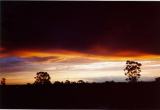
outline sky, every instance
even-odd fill
[[[35,79],[34,78],[37,72],[42,71],[48,72],[50,74],[52,82],[57,81],[63,81],[67,80],[74,81],[82,80],[92,82],[117,81],[125,81],[126,77],[123,70],[125,67],[126,60],[133,60],[142,63],[142,69],[140,81],[151,81],[160,76],[160,22],[160,2],[72,2],[58,2],[54,1],[50,2],[25,2],[12,1],[5,2],[4,0],[1,4],[1,28],[2,26],[0,42],[0,78],[5,77],[7,84],[20,84],[33,83]]]

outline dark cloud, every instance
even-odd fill
[[[49,49],[65,49],[78,51],[85,52],[93,52],[88,50],[97,45],[107,49],[109,47],[112,51],[129,50],[136,50],[156,54],[160,54],[160,48],[159,44],[160,40],[160,30],[159,32],[160,24],[160,2],[42,2],[2,2],[2,46],[8,50],[25,49],[40,49],[44,50]]]
[[[41,62],[52,61],[52,62],[60,60],[60,58],[55,56],[43,57],[37,57],[36,56],[32,57],[26,58],[27,61],[32,62]]]
[[[26,60],[26,59],[15,57],[7,57],[5,58],[1,58],[0,63],[0,67],[1,67],[0,71],[1,73],[6,72],[11,72],[24,71],[29,68],[25,65],[27,65]]]
[[[1,58],[0,61],[0,71],[1,73],[6,72],[17,72],[22,71],[35,70],[39,69],[39,65],[43,64],[43,62],[46,62],[50,60],[52,62],[58,61],[59,59],[58,57],[54,57],[50,56],[52,57],[30,57],[26,58],[16,57],[9,57]],[[33,65],[34,62],[37,66]]]
[[[45,62],[51,60],[51,61],[55,61],[59,59],[59,57],[52,56],[46,57],[39,57],[33,56],[35,57],[27,57],[23,58],[19,57],[9,57],[1,58],[0,63],[8,63],[17,64],[23,62],[27,62],[25,63],[30,62]]]
[[[7,57],[5,58],[1,58],[0,63],[3,64],[8,63],[17,64],[23,62],[25,62],[27,60],[23,58],[13,57]]]

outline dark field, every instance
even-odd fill
[[[137,109],[160,109],[160,83],[153,82],[125,83],[117,83],[110,82],[106,83],[98,83],[86,84],[88,83],[82,84],[55,84],[48,86],[21,85],[3,86],[0,87],[1,93],[1,106],[0,108],[38,108],[36,109],[43,108],[76,108],[93,108],[100,109],[109,108],[114,109],[118,108]]]

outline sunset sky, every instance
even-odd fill
[[[151,81],[160,76],[160,2],[54,2],[13,2],[3,2],[1,3],[2,19],[2,35],[0,41],[0,78],[5,77],[7,84],[20,84],[33,83],[36,73],[40,71],[44,71],[50,74],[52,82],[57,81],[66,81],[64,80],[76,81],[81,79],[85,81],[95,82],[112,81],[125,81],[126,77],[123,70],[125,67],[126,60],[134,60],[142,63],[142,69],[140,81]]]

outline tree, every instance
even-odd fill
[[[36,77],[33,77],[36,79],[34,83],[34,84],[39,85],[46,85],[51,84],[50,79],[51,79],[50,75],[46,72],[37,72]]]
[[[85,82],[82,80],[78,80],[77,84],[78,83],[84,84]]]
[[[3,78],[1,80],[1,85],[5,85],[6,84],[6,80],[7,79]]]
[[[55,81],[54,84],[56,85],[58,85],[63,84],[59,81]]]
[[[65,84],[70,84],[71,83],[68,79],[67,81],[66,79]]]
[[[134,61],[126,61],[126,66],[124,70],[125,71],[125,75],[129,78],[125,79],[130,82],[137,82],[141,75],[140,74],[141,70],[140,66],[141,68],[142,64]]]
[[[158,78],[155,78],[155,82],[156,82],[160,83],[160,77],[156,77]]]
[[[27,83],[28,86],[32,85],[30,84],[32,83]]]

